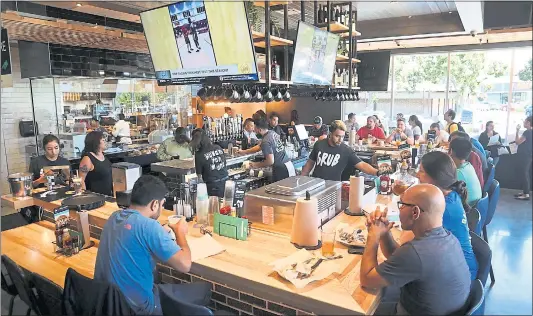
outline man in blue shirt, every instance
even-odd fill
[[[97,256],[94,280],[105,281],[116,285],[124,295],[132,308],[137,314],[150,315],[162,315],[159,297],[159,290],[164,291],[171,296],[179,297],[195,304],[208,305],[211,293],[210,284],[206,283],[155,285],[153,274],[157,260],[166,264],[176,270],[183,273],[189,272],[191,265],[191,253],[186,238],[188,227],[185,221],[181,220],[176,224],[168,224],[176,237],[176,242],[171,238],[169,231],[165,230],[157,220],[160,215],[167,191],[163,182],[156,177],[145,175],[136,181],[131,194],[131,206],[127,209],[118,211],[112,214],[105,225],[102,233]]]

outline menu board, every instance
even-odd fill
[[[340,38],[339,36],[320,29],[306,23],[299,21],[294,57],[291,79],[293,83],[297,83],[319,85],[331,85],[336,58],[337,50]]]
[[[214,77],[222,81],[257,81],[258,77],[254,51],[244,3],[239,1],[224,2],[214,1],[184,1],[140,13],[142,23],[159,85],[203,83],[208,77]]]

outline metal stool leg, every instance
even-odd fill
[[[13,312],[14,302],[16,295],[15,295],[11,297],[9,307],[9,311],[8,315],[11,316]]]
[[[486,226],[484,226],[482,230],[483,234],[483,239],[486,240],[484,241],[488,243],[488,236]]]
[[[490,273],[491,284],[494,284],[495,283],[495,279],[492,265],[491,265],[489,273]]]
[[[31,307],[29,307],[26,313],[26,316],[30,316],[31,312]]]

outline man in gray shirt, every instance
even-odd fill
[[[461,311],[467,303],[470,290],[470,273],[458,240],[449,232],[442,227],[442,219],[445,207],[444,197],[440,189],[430,184],[420,184],[411,187],[402,195],[398,205],[400,209],[400,218],[402,229],[411,231],[416,235],[414,239],[400,246],[396,242],[390,233],[393,223],[388,221],[386,212],[375,211],[367,217],[368,237],[362,260],[360,274],[361,285],[365,287],[379,289],[387,286],[400,287],[400,299],[394,312],[399,315],[447,315]],[[377,258],[378,245],[387,259],[378,265]]]

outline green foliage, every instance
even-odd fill
[[[533,59],[529,59],[529,60],[526,64],[523,69],[519,71],[519,79],[523,81],[532,81],[532,65]]]

